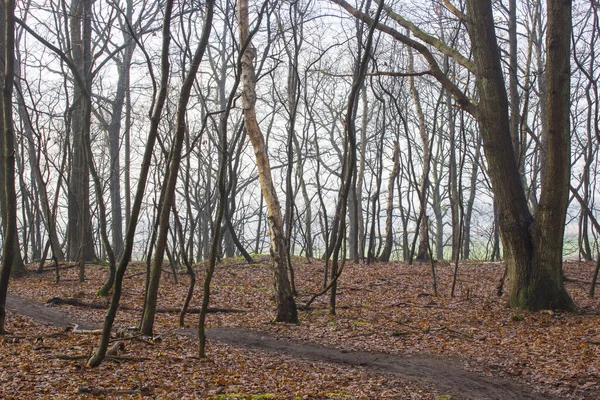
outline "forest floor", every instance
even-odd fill
[[[128,269],[114,339],[123,344],[117,358],[107,360],[98,368],[86,368],[85,363],[98,341],[97,329],[104,320],[108,299],[95,296],[107,274],[105,266],[87,265],[85,283],[78,283],[76,269],[65,265],[57,285],[52,270],[12,280],[9,288],[7,330],[11,332],[0,339],[0,398],[107,398],[304,399],[600,399],[600,316],[596,309],[600,300],[587,297],[594,267],[592,263],[565,263],[568,290],[581,309],[576,314],[548,310],[536,313],[519,312],[505,308],[506,297],[498,297],[495,290],[505,268],[500,263],[461,263],[454,297],[450,296],[453,268],[445,262],[437,264],[438,296],[434,295],[430,265],[347,264],[340,278],[336,316],[328,314],[328,295],[317,299],[308,310],[299,310],[300,325],[273,323],[275,305],[268,257],[259,257],[252,266],[236,258],[219,263],[212,284],[211,306],[241,311],[208,314],[208,359],[197,359],[196,314],[186,315],[186,328],[179,327],[177,312],[157,313],[154,337],[141,337],[128,328],[138,325],[144,293],[144,264],[132,264]],[[300,305],[322,288],[324,262],[295,259],[294,267]],[[182,273],[177,284],[170,269],[164,269],[159,294],[159,308],[181,308],[190,278]],[[82,303],[78,306],[46,304],[52,297]],[[198,307],[202,293],[198,284],[191,307]],[[197,266],[198,282],[203,281],[203,266]],[[63,329],[77,323],[76,330]]]

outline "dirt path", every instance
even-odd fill
[[[466,370],[459,361],[455,360],[430,356],[407,356],[355,351],[350,352],[338,349],[316,345],[277,339],[267,334],[242,328],[214,328],[207,331],[208,339],[240,347],[255,349],[274,354],[280,354],[303,359],[361,367],[373,373],[388,373],[407,381],[433,386],[455,398],[480,399],[552,399],[552,397],[535,393],[528,387],[501,379],[486,377]],[[75,320],[58,309],[12,295],[7,296],[7,309],[42,322],[62,327],[72,324],[78,324],[81,329],[97,329],[99,325],[84,321]],[[182,329],[175,332],[196,338],[197,332],[192,329]]]

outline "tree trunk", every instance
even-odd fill
[[[123,249],[123,224],[120,181],[121,173],[120,153],[121,137],[121,120],[127,97],[126,93],[129,92],[131,63],[136,44],[131,38],[129,32],[123,32],[124,39],[127,43],[123,52],[123,56],[119,66],[119,74],[115,96],[112,105],[111,121],[108,127],[110,162],[110,187],[111,209],[112,216],[111,221],[112,240],[115,256],[117,259],[121,256]],[[131,0],[127,1],[127,17],[131,22],[133,4]],[[129,130],[128,125],[124,129]],[[127,198],[130,193],[126,193]]]
[[[2,267],[0,271],[0,334],[5,334],[6,301],[8,286],[11,270],[16,259],[16,255],[15,246],[17,235],[17,219],[15,177],[15,137],[13,128],[12,109],[12,94],[14,78],[14,33],[15,27],[14,16],[15,0],[6,0],[3,5],[4,13],[4,29],[2,33],[4,37],[4,78],[2,96],[3,101],[2,105],[3,123],[2,127],[4,144],[3,148],[5,165],[3,165],[4,187],[0,188],[4,191],[6,198],[5,230],[2,263]]]
[[[478,174],[481,152],[481,136],[479,135],[476,140],[476,149],[472,164],[473,166],[471,173],[469,191],[469,196],[464,211],[464,218],[462,230],[462,236],[463,248],[462,259],[470,259],[471,231],[471,226],[472,216],[476,194],[477,188]],[[494,212],[494,226],[496,221],[495,212]],[[496,207],[494,204],[494,210]]]
[[[394,203],[393,204],[394,194],[394,185],[400,171],[399,148],[398,142],[394,140],[393,165],[388,182],[388,195],[386,212],[385,233],[386,243],[379,257],[379,261],[388,262],[390,259],[394,243],[393,236],[393,228],[392,224]]]
[[[8,214],[12,206],[9,202],[8,196],[4,189],[7,186],[5,181],[6,177],[5,173],[0,173],[0,216],[2,223],[2,228],[5,239],[9,236],[8,234],[9,230],[7,226],[10,217]],[[11,240],[13,248],[12,252],[13,256],[11,263],[11,274],[17,276],[25,274],[26,272],[20,249],[19,240],[18,236],[14,236]],[[2,130],[0,138],[0,164],[4,170],[10,161],[5,159],[7,153],[5,150],[5,125],[3,112],[0,112],[0,129]],[[4,25],[7,17],[4,12],[5,7],[0,7],[0,54],[5,55],[5,32]],[[4,75],[6,67],[3,58],[0,62],[0,79],[5,81],[6,77]],[[0,110],[3,110],[3,96],[0,100]],[[12,117],[10,122],[12,125]],[[10,70],[12,71],[12,65]],[[14,168],[12,173],[14,174]]]
[[[83,82],[76,81],[73,91],[74,104],[72,110],[72,121],[71,130],[73,150],[69,185],[68,226],[68,257],[72,260],[77,260],[81,263],[95,259],[90,210],[89,171],[85,161],[85,151],[83,143],[83,137],[89,134],[90,127],[85,125],[86,118],[84,117],[85,107],[83,97],[85,92],[92,88],[89,79],[89,71],[91,60],[90,48],[91,44],[91,0],[72,0],[70,22],[72,47],[71,52],[72,59],[77,68],[79,75],[83,78]],[[87,86],[82,88],[81,84]]]
[[[181,162],[181,157],[185,136],[187,107],[194,82],[201,62],[208,44],[212,23],[214,1],[210,1],[207,5],[202,36],[198,44],[186,76],[181,89],[177,111],[177,122],[175,135],[171,149],[169,166],[167,170],[165,190],[160,209],[158,236],[147,292],[143,316],[140,326],[140,333],[147,335],[152,335],[157,303],[158,290],[170,222],[170,215]]]
[[[416,260],[429,260],[429,237],[428,232],[423,231],[423,228],[428,229],[427,204],[427,200],[430,183],[429,178],[431,159],[431,152],[428,133],[426,128],[424,114],[421,105],[420,97],[414,81],[414,76],[410,76],[409,81],[410,91],[418,121],[419,136],[421,141],[422,151],[422,172],[419,195],[421,220],[421,229],[419,232],[419,246]],[[409,72],[414,72],[414,68],[413,53],[411,48],[409,48],[408,66]]]
[[[158,128],[167,94],[170,67],[168,53],[171,38],[170,31],[170,26],[173,4],[173,0],[167,0],[164,13],[161,60],[161,77],[160,88],[153,108],[149,132],[140,172],[137,189],[126,234],[124,251],[117,268],[110,305],[106,315],[98,348],[94,354],[88,361],[87,366],[96,367],[100,365],[106,354],[110,340],[111,331],[115,320],[122,293],[122,287],[125,273],[132,254],[135,233],[143,199],[153,152],[158,133]]]
[[[429,244],[429,218],[426,214],[422,214],[422,216],[419,227],[419,245],[417,254],[415,258],[418,261],[430,261]]]
[[[361,92],[361,103],[362,109],[360,145],[358,151],[360,155],[360,159],[358,162],[358,169],[356,179],[355,199],[357,223],[358,255],[359,260],[365,258],[365,246],[366,242],[365,229],[365,223],[363,213],[363,194],[364,178],[366,166],[367,140],[368,106],[367,92],[365,88]],[[352,254],[349,255],[352,259]]]
[[[546,107],[548,122],[546,164],[542,177],[542,191],[536,219],[530,214],[520,178],[517,161],[511,139],[506,89],[502,72],[501,60],[495,34],[491,1],[467,0],[468,15],[477,17],[468,19],[469,34],[472,40],[472,50],[477,72],[476,82],[480,99],[478,107],[477,118],[488,163],[488,172],[494,193],[498,203],[498,220],[511,286],[509,302],[511,307],[532,310],[551,308],[573,309],[574,305],[562,282],[562,252],[570,173],[569,114],[569,64],[570,58],[571,4],[569,0],[548,0],[547,57],[547,98]]]
[[[292,294],[290,283],[288,277],[287,259],[288,255],[280,204],[275,189],[271,174],[271,169],[263,136],[256,118],[255,109],[256,100],[255,85],[254,59],[256,55],[256,50],[252,45],[249,33],[248,0],[238,0],[239,36],[243,52],[241,58],[242,73],[241,80],[243,86],[242,97],[242,102],[244,118],[244,124],[253,147],[255,154],[261,189],[268,212],[267,222],[270,230],[271,250],[272,265],[276,295],[277,310],[276,321],[298,323],[298,318],[296,304]]]

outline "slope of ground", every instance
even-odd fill
[[[8,397],[31,392],[67,398],[77,395],[121,395],[192,398],[275,398],[434,398],[448,394],[455,398],[527,398],[533,389],[549,397],[595,399],[600,391],[600,317],[591,310],[594,302],[585,296],[593,265],[574,263],[566,265],[566,274],[577,280],[569,283],[569,290],[584,312],[573,315],[557,312],[519,313],[503,308],[503,299],[494,295],[503,267],[498,264],[465,264],[460,267],[456,297],[449,297],[452,269],[441,264],[437,269],[439,296],[433,296],[430,267],[397,264],[347,265],[341,278],[337,315],[329,316],[326,297],[317,300],[311,309],[300,312],[301,325],[271,324],[274,309],[268,263],[263,259],[253,265],[231,260],[219,265],[213,286],[213,306],[240,309],[245,312],[209,314],[209,326],[220,328],[210,331],[209,360],[197,360],[194,334],[177,326],[177,313],[159,313],[155,327],[161,341],[138,338],[125,341],[126,354],[146,358],[105,362],[99,369],[85,369],[83,359],[64,360],[55,357],[89,355],[98,340],[93,334],[68,332],[10,313],[8,322],[13,335],[6,336],[0,347],[3,365],[0,370],[0,395]],[[63,269],[61,282],[54,284],[51,272],[12,281],[10,291],[21,298],[43,303],[52,297],[75,298],[83,302],[103,303],[94,295],[105,275],[105,267],[89,266],[86,283],[78,284],[75,269]],[[120,311],[117,324],[123,328],[137,324],[143,299],[143,266],[130,266],[122,305],[130,309]],[[300,304],[322,286],[323,263],[307,263],[297,260],[295,267]],[[180,307],[186,290],[187,278],[182,276],[178,285],[165,270],[159,301],[161,307]],[[46,314],[58,311],[74,321],[89,321],[92,325],[102,323],[105,310],[68,306],[45,308]],[[187,315],[187,324],[195,326],[197,315]],[[198,289],[192,305],[197,305],[201,294]],[[433,359],[437,369],[428,371]]]

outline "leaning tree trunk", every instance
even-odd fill
[[[140,326],[141,333],[152,336],[156,310],[159,284],[170,222],[171,207],[174,201],[174,196],[181,160],[181,155],[187,126],[186,122],[187,106],[199,67],[207,47],[212,25],[214,1],[207,1],[206,13],[202,35],[196,49],[187,74],[181,88],[177,112],[177,125],[171,151],[169,167],[167,171],[165,191],[162,201],[159,219],[158,238],[156,244],[156,248],[146,295],[146,300],[143,317]]]
[[[548,0],[548,18],[547,39],[548,47],[546,108],[548,121],[546,163],[541,182],[541,197],[535,217],[530,214],[520,178],[517,161],[510,135],[507,94],[503,76],[500,53],[496,40],[491,2],[476,0],[467,0],[468,15],[478,17],[468,19],[469,34],[472,39],[472,50],[477,72],[477,85],[480,100],[477,113],[478,124],[482,135],[484,151],[488,162],[488,173],[498,205],[498,219],[511,285],[509,303],[511,307],[532,310],[551,308],[574,309],[574,304],[564,287],[562,279],[562,252],[570,173],[569,104],[569,78],[571,15],[571,1]]]
[[[276,295],[277,310],[276,321],[297,323],[298,319],[296,303],[293,297],[288,277],[286,240],[284,231],[280,205],[271,174],[271,169],[263,136],[256,118],[255,107],[256,100],[255,85],[254,59],[256,55],[256,50],[249,40],[248,0],[239,0],[238,5],[239,31],[240,42],[244,46],[241,58],[242,71],[241,80],[243,85],[242,102],[244,117],[244,124],[251,142],[254,149],[262,194],[269,214],[267,220],[270,232],[272,265]]]

